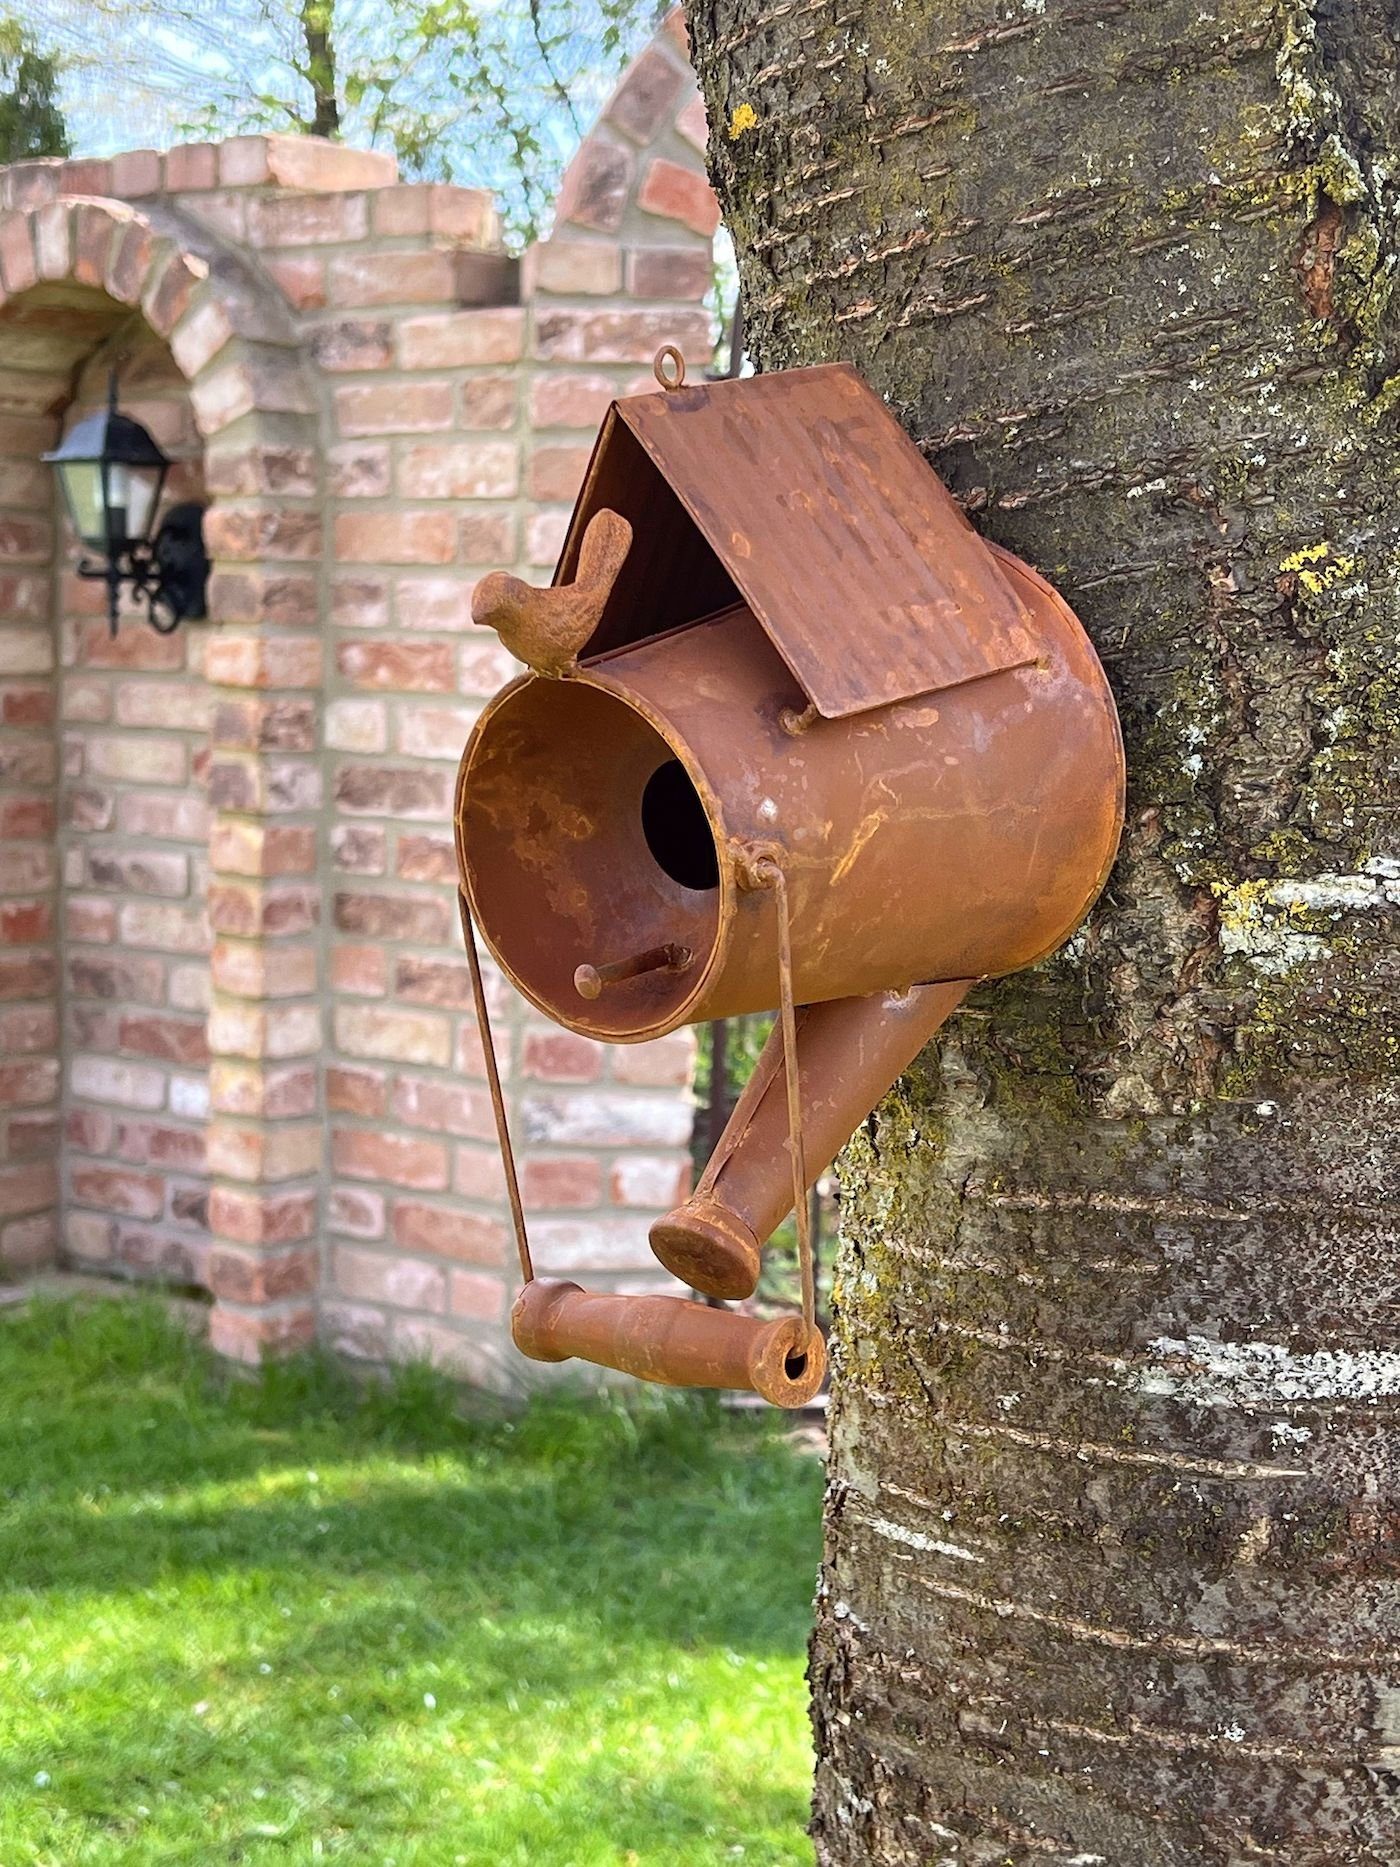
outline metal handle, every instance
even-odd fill
[[[793,1408],[806,1404],[818,1391],[825,1373],[826,1351],[820,1332],[792,1315],[771,1322],[669,1296],[626,1296],[586,1291],[572,1283],[538,1279],[524,1286],[512,1311],[512,1334],[517,1347],[532,1359],[554,1362],[577,1358],[664,1385],[753,1391],[778,1407]]]

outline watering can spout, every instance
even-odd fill
[[[712,1297],[738,1299],[751,1295],[757,1283],[762,1245],[793,1208],[781,1031],[776,1026],[692,1196],[651,1227],[651,1246],[660,1263],[692,1288]],[[965,979],[802,1006],[797,1013],[797,1054],[806,1173],[809,1186],[824,1171],[861,1121],[962,1001],[974,982]]]

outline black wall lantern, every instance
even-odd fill
[[[157,531],[154,527],[170,462],[147,430],[138,422],[118,412],[116,372],[111,373],[108,409],[79,421],[58,447],[42,457],[55,467],[72,524],[86,550],[96,554],[97,562],[80,561],[78,575],[107,583],[109,628],[116,635],[120,591],[127,584],[138,599],[145,599],[149,624],[163,635],[172,632],[182,620],[205,618],[209,563],[202,542],[203,507],[192,502],[170,509]]]

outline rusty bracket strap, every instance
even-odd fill
[[[798,1237],[803,1321],[810,1335],[816,1328],[815,1272],[807,1182],[794,997],[790,902],[787,877],[777,844],[756,844],[733,848],[741,887],[773,889],[777,906],[780,1010],[795,1218]]]
[[[491,1027],[474,928],[465,889],[459,887],[459,906],[469,966],[476,1015],[480,1032],[500,1152],[505,1173],[521,1273],[526,1284],[533,1281],[535,1275],[527,1236],[526,1223]]]

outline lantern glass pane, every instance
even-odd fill
[[[112,543],[116,545],[148,540],[163,472],[160,468],[111,463],[108,468],[108,495]]]
[[[60,479],[73,527],[85,546],[94,551],[105,553],[108,545],[102,491],[102,476],[100,464],[95,461],[64,462],[60,469]]]

